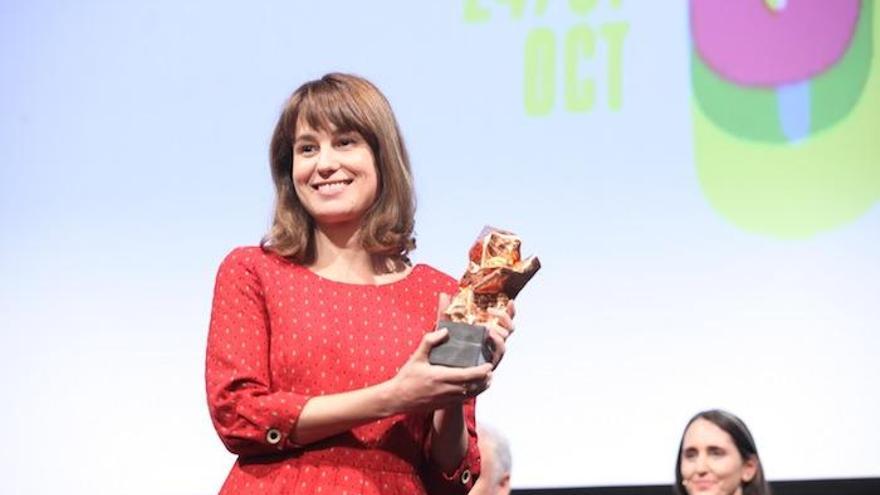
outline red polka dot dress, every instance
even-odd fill
[[[227,449],[239,455],[221,490],[221,494],[316,494],[320,495],[466,493],[479,469],[473,399],[465,404],[466,422],[470,438],[467,455],[455,472],[441,473],[428,461],[430,413],[394,415],[302,447],[289,440],[303,407],[310,397],[363,388],[391,379],[417,347],[421,339],[434,326],[438,293],[455,293],[456,280],[424,264],[415,265],[407,277],[386,285],[358,285],[331,281],[257,246],[235,249],[220,265],[216,281],[207,350],[206,379],[209,407],[213,423]]]

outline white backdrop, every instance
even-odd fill
[[[470,244],[485,222],[521,233],[526,254],[539,254],[545,266],[518,300],[517,329],[491,389],[481,397],[477,416],[507,433],[514,449],[514,487],[671,483],[678,439],[685,421],[701,408],[726,407],[752,426],[770,479],[880,476],[880,398],[875,389],[880,370],[880,150],[855,137],[878,134],[880,50],[855,62],[871,68],[857,105],[829,127],[789,142],[759,143],[720,133],[701,149],[707,128],[692,86],[693,56],[687,2],[584,1],[318,2],[82,2],[6,0],[0,4],[0,309],[4,407],[0,408],[0,472],[6,493],[216,493],[233,460],[211,429],[203,389],[203,359],[214,273],[221,258],[234,246],[257,243],[269,223],[272,198],[266,151],[272,128],[285,97],[300,83],[334,70],[358,73],[376,82],[393,103],[413,159],[419,200],[416,258],[459,276]],[[814,181],[824,208],[847,213],[823,217],[816,206],[785,203],[799,180],[783,181],[767,201],[737,182],[722,183],[743,203],[768,210],[741,213],[725,207],[710,179],[714,153],[744,146],[773,166],[780,155],[802,153],[836,136],[853,137],[859,145],[815,154],[838,170]],[[860,15],[871,22],[871,2],[862,2]]]

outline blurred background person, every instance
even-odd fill
[[[770,495],[771,491],[765,477],[754,439],[744,422],[736,416],[726,411],[716,409],[701,412],[692,417],[687,424],[681,439],[675,470],[676,481],[673,490],[676,495],[750,495]]]
[[[480,424],[478,428],[478,445],[481,457],[481,474],[468,495],[508,495],[511,491],[510,482],[512,461],[509,443],[506,437],[496,429],[485,424]]]

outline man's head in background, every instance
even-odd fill
[[[481,455],[481,474],[468,495],[508,495],[511,490],[510,482],[512,461],[508,441],[502,434],[495,429],[487,425],[482,424],[478,426],[479,448]]]

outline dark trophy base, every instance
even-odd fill
[[[437,329],[446,328],[449,336],[448,340],[436,346],[430,352],[428,361],[432,364],[463,368],[481,365],[492,360],[493,352],[492,340],[488,338],[488,330],[484,326],[448,321],[439,321]]]

